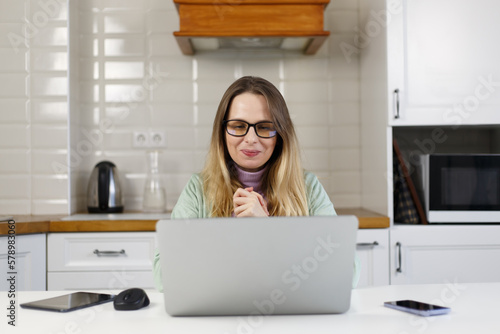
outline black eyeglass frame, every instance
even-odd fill
[[[247,135],[250,128],[253,127],[255,132],[258,137],[263,138],[271,138],[276,137],[278,133],[276,129],[275,131],[274,129],[275,133],[273,136],[267,137],[259,135],[259,134],[256,127],[258,124],[266,123],[270,123],[274,125],[274,123],[270,121],[262,121],[252,124],[249,123],[245,121],[236,119],[232,119],[228,120],[223,120],[223,125],[227,133],[232,136],[237,137],[243,137]],[[227,128],[227,123],[232,121],[236,121],[244,123],[248,125],[248,126],[244,134],[240,135],[236,135],[229,132]]]

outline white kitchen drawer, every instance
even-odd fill
[[[136,287],[146,289],[154,289],[153,275],[153,271],[120,271],[87,272],[49,272],[47,278],[47,290],[57,291],[68,290],[123,290],[129,288]]]
[[[148,271],[152,270],[152,262],[156,243],[155,240],[156,236],[155,232],[98,232],[96,233],[50,233],[47,240],[48,252],[48,272],[65,271],[85,271],[144,270]],[[104,252],[122,252],[114,255],[104,254],[100,255],[95,252]]]

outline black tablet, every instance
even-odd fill
[[[115,295],[89,292],[74,292],[74,293],[46,299],[31,302],[20,304],[22,308],[62,312],[67,312],[104,303],[109,302],[114,300]]]

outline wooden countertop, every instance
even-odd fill
[[[79,221],[60,220],[66,216],[60,215],[14,215],[13,217],[16,223],[16,235],[23,234],[57,232],[121,232],[144,231],[155,231],[156,220],[77,220]],[[359,229],[376,228],[387,228],[391,225],[388,217],[360,208],[352,209],[336,209],[339,215],[354,215],[359,218]],[[6,222],[0,222],[0,235],[4,235],[8,234],[8,227]]]

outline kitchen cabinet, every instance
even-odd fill
[[[360,279],[357,287],[389,285],[389,259],[388,255],[389,251],[389,229],[359,229],[357,237],[357,254],[361,263]]]
[[[455,225],[449,226],[431,225],[405,226],[397,225],[390,229],[390,268],[391,284],[418,284],[459,282],[457,283],[478,282],[500,282],[500,268],[497,263],[500,256],[500,225]]]
[[[156,240],[155,232],[99,232],[95,233],[48,233],[47,268],[47,290],[54,290],[101,289],[105,290],[118,289],[124,289],[132,287],[149,288],[154,288],[152,266]]]
[[[497,111],[500,104],[500,69],[497,64],[500,54],[500,44],[492,42],[489,32],[500,30],[500,22],[497,14],[500,8],[496,0],[480,0],[472,2],[467,0],[388,0],[386,12],[387,16],[387,50],[388,84],[389,101],[392,106],[389,110],[389,120],[391,125],[435,125],[496,124],[500,123],[500,115]]]
[[[347,58],[356,54],[360,56],[361,143],[362,207],[393,218],[392,149],[393,130],[403,127],[422,128],[429,125],[437,131],[419,141],[419,148],[426,153],[433,153],[444,138],[442,129],[446,129],[447,146],[460,148],[460,140],[454,146],[450,130],[466,128],[480,128],[474,125],[500,125],[500,68],[497,63],[500,56],[500,45],[492,41],[488,33],[500,30],[500,23],[496,14],[500,9],[499,1],[481,0],[474,2],[463,0],[359,0],[360,24],[354,39],[340,46]]]
[[[16,235],[15,242],[15,275],[16,291],[46,291],[46,234],[29,234],[27,235]],[[9,278],[7,262],[8,256],[8,236],[0,236],[0,266],[4,275],[0,281],[0,291],[9,291],[10,285],[6,278]]]

